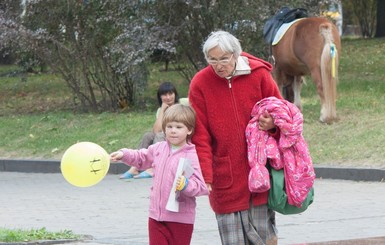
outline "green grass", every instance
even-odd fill
[[[46,228],[25,230],[21,229],[12,229],[0,228],[0,242],[28,242],[42,240],[49,240],[80,239],[81,236],[73,234],[73,232],[68,230],[57,232],[50,232],[45,229]]]
[[[8,129],[0,131],[0,150],[1,156],[7,158],[28,158],[59,159],[66,149],[74,143],[84,141],[89,141],[97,143],[108,151],[115,150],[122,147],[136,147],[140,141],[141,133],[150,130],[155,117],[154,112],[113,113],[91,114],[74,114],[70,112],[51,112],[42,114],[20,115],[15,115],[3,117],[0,123],[1,129]]]
[[[155,91],[160,83],[167,80],[173,82],[177,87],[182,98],[187,96],[188,84],[176,71],[161,72],[162,64],[156,64],[150,68],[149,84],[144,94],[144,100],[147,105],[147,110],[115,113],[87,114],[79,114],[71,112],[71,96],[63,81],[59,77],[49,74],[30,75],[26,78],[16,76],[0,77],[0,157],[9,158],[60,159],[65,150],[71,145],[80,141],[90,141],[99,144],[109,152],[124,147],[136,148],[144,132],[151,129],[155,116],[156,104]],[[327,125],[319,123],[320,103],[313,82],[309,79],[302,89],[302,97],[304,120],[304,136],[309,146],[314,164],[340,166],[344,165],[351,166],[380,167],[385,169],[385,153],[384,149],[385,137],[385,64],[383,60],[385,56],[385,39],[347,39],[342,41],[342,53],[340,61],[338,92],[337,111],[340,120],[332,125]],[[0,74],[11,71],[16,67],[0,67]]]
[[[385,153],[384,149],[385,137],[385,64],[383,60],[385,56],[385,39],[354,39],[342,41],[342,55],[340,61],[337,107],[337,111],[340,121],[331,125],[323,125],[318,122],[320,104],[314,84],[308,79],[307,85],[303,86],[302,95],[304,108],[303,112],[305,120],[304,131],[313,159],[315,163],[330,165],[346,165],[372,167],[385,167]]]
[[[155,113],[157,106],[156,91],[160,83],[167,80],[175,84],[181,97],[186,97],[188,90],[188,82],[183,80],[178,73],[172,70],[165,72],[161,71],[162,63],[150,67],[149,85],[144,94],[144,101],[147,106],[146,110],[134,110],[130,112],[93,114],[75,113],[70,110],[72,101],[70,92],[61,78],[50,74],[29,74],[27,78],[18,76],[10,76],[0,77],[0,139],[0,158],[37,159],[60,159],[67,148],[73,144],[82,141],[89,141],[97,143],[109,152],[122,147],[136,148],[144,132],[152,130],[152,126],[155,119]],[[16,66],[0,66],[0,74],[4,74],[13,70],[18,70]]]
[[[0,115],[21,114],[39,113],[47,111],[53,111],[67,109],[71,103],[71,95],[69,90],[61,78],[52,74],[29,74],[28,77],[22,76],[23,75],[8,77],[1,77],[0,84],[1,91],[0,92]]]

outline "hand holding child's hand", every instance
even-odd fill
[[[110,154],[110,160],[114,162],[116,162],[120,160],[123,156],[123,152],[121,151],[117,151]]]
[[[188,179],[183,175],[182,175],[177,179],[176,186],[176,191],[182,191],[187,187],[188,183]]]
[[[207,188],[209,192],[210,194],[212,190],[212,185],[210,183],[206,183]]]

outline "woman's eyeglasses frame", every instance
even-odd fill
[[[222,65],[226,65],[230,63],[231,59],[232,59],[234,54],[230,54],[232,55],[228,58],[218,60],[212,59],[207,59],[208,64],[213,65],[211,66],[215,66],[219,64]]]

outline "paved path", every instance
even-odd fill
[[[47,174],[37,173],[0,172],[0,227],[25,229],[46,227],[49,231],[71,230],[78,234],[85,234],[93,236],[95,240],[77,244],[113,244],[117,245],[138,244],[147,244],[147,222],[148,196],[151,179],[133,180],[126,182],[119,180],[117,175],[108,174],[100,183],[92,187],[84,188],[75,187],[67,183],[60,173],[51,173]],[[279,233],[279,245],[298,244],[385,236],[385,182],[358,182],[343,180],[333,180],[317,179],[315,183],[315,201],[304,214],[284,216],[277,214],[277,221]],[[220,244],[215,218],[209,206],[207,197],[198,197],[197,219],[193,236],[192,245]],[[377,243],[353,243],[356,244],[385,244],[385,238],[381,238]],[[343,244],[339,242],[326,244]]]

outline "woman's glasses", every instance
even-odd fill
[[[219,64],[221,65],[225,65],[229,64],[233,56],[233,54],[228,58],[224,58],[219,60],[211,59],[207,59],[207,62],[211,65],[215,66]]]

